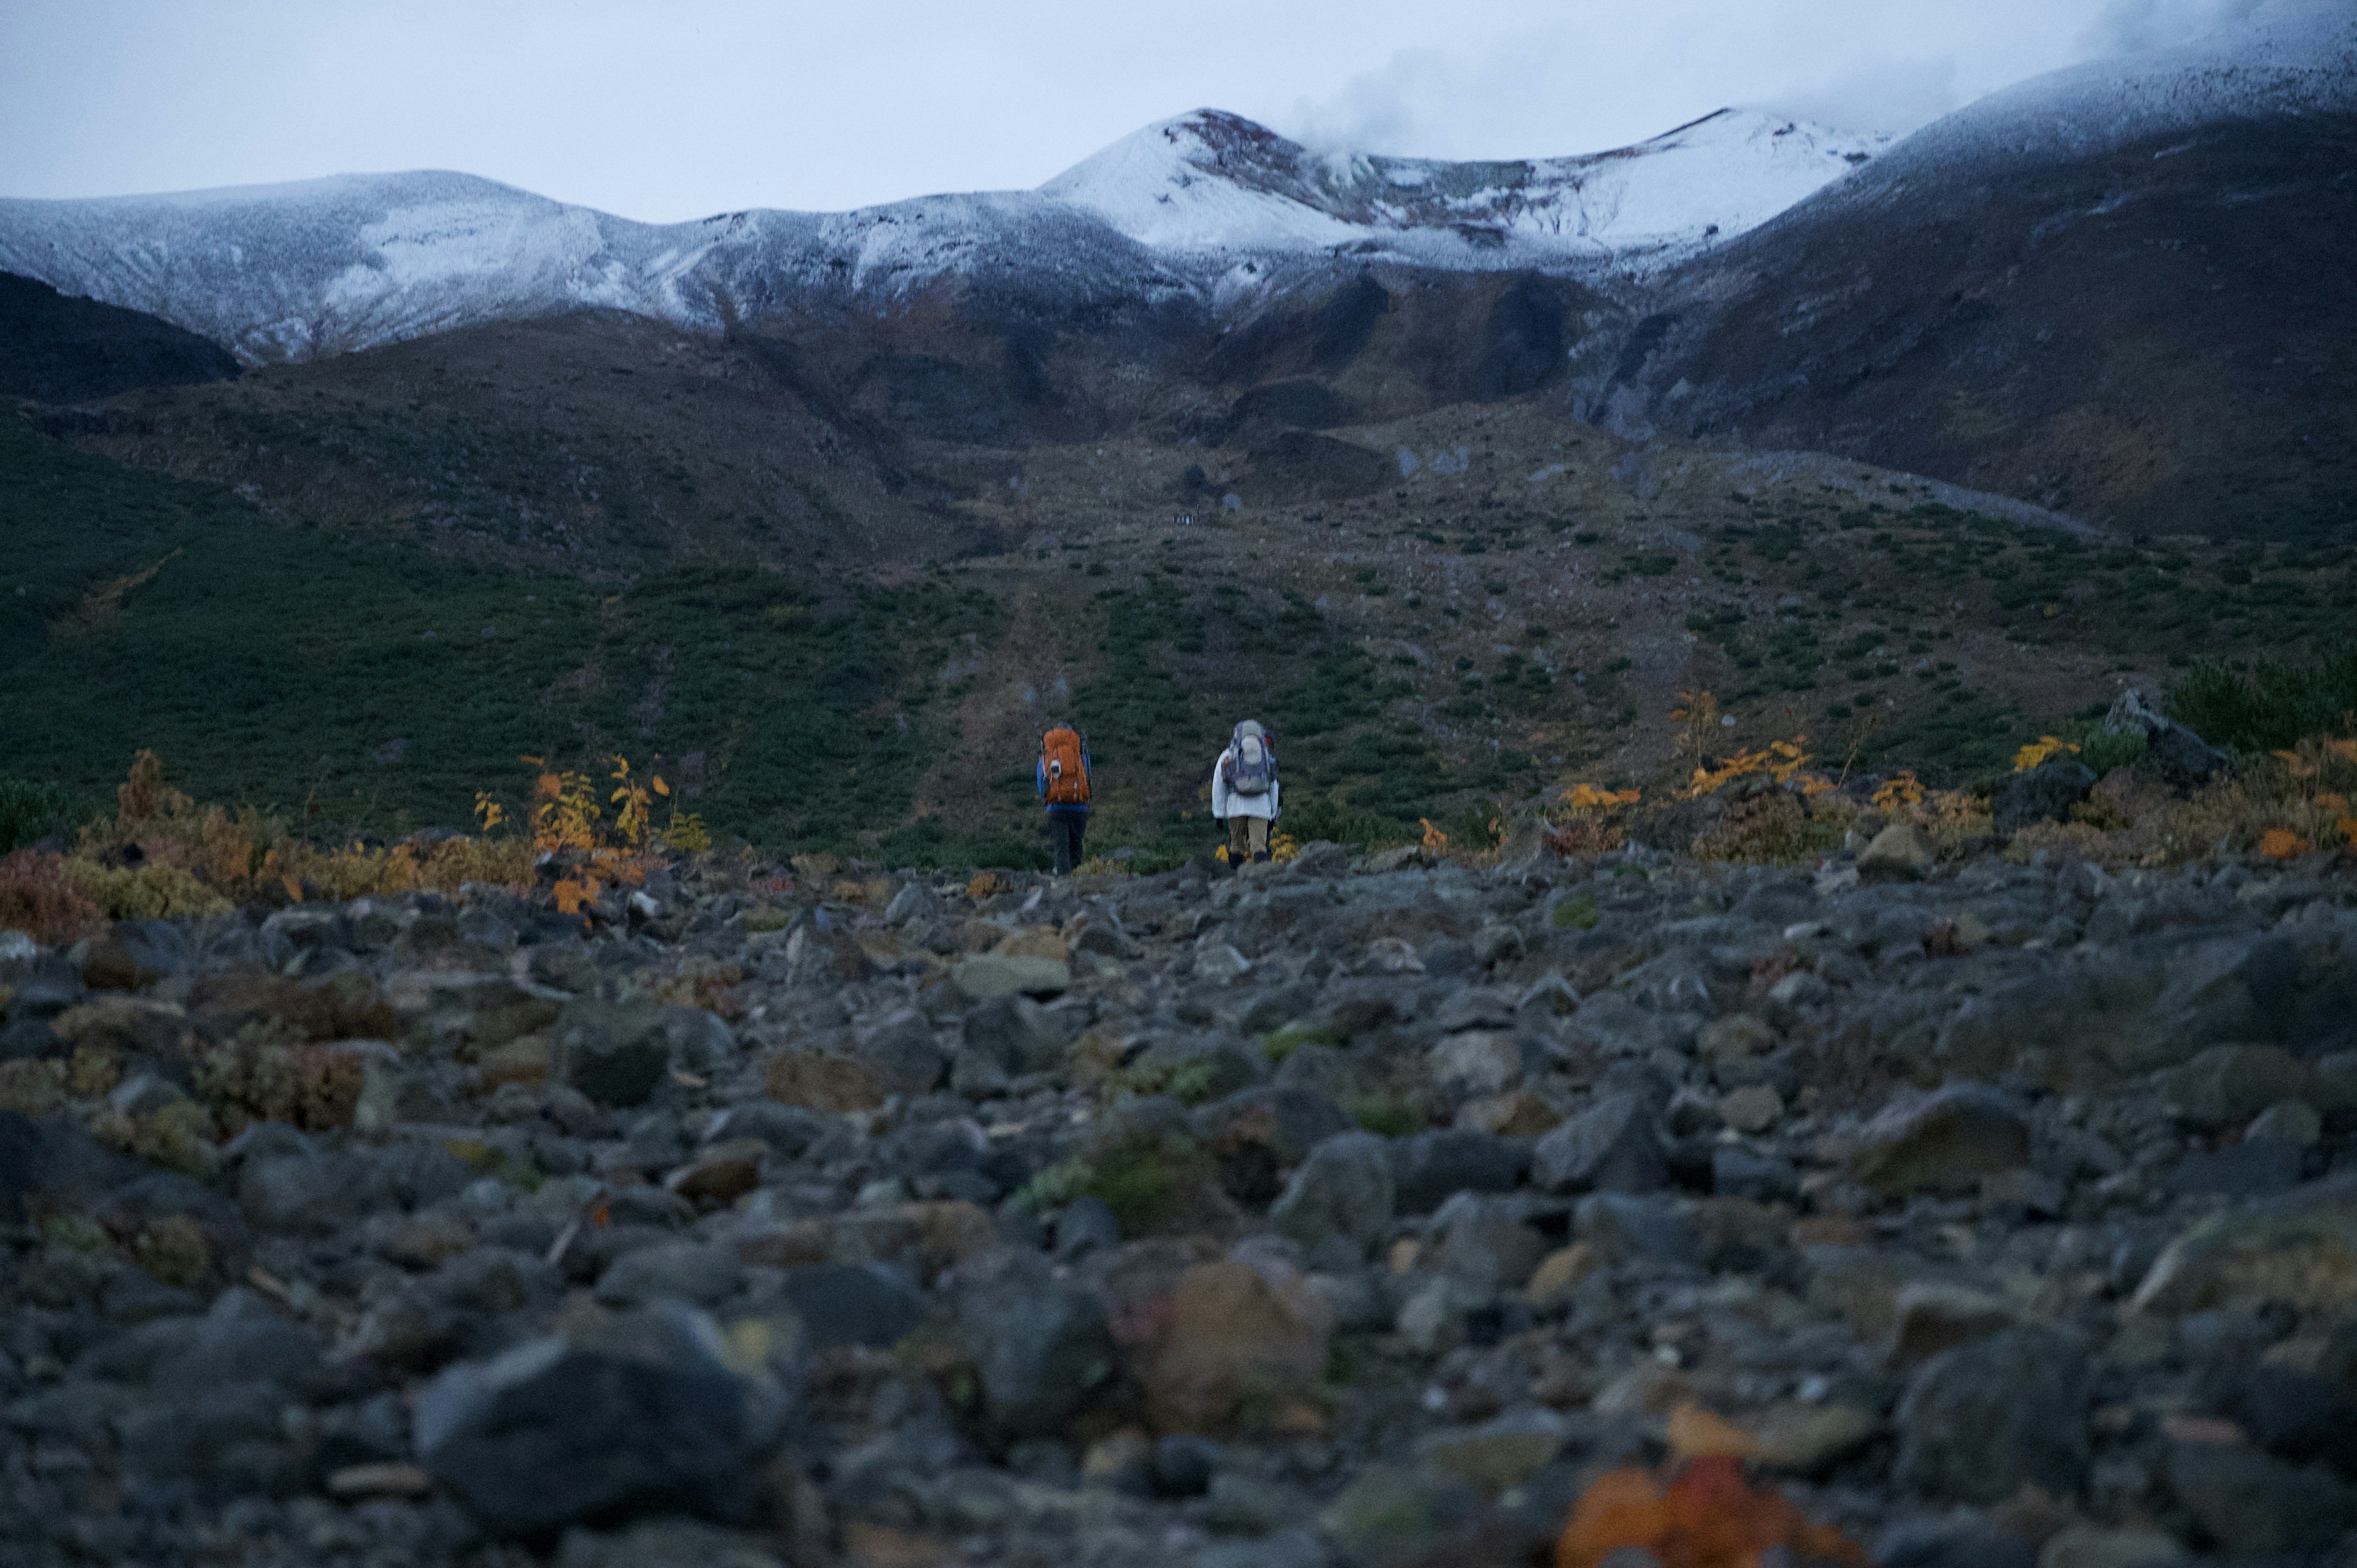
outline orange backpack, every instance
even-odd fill
[[[1047,778],[1046,801],[1051,805],[1088,804],[1091,795],[1082,736],[1069,725],[1060,725],[1046,732],[1041,742],[1042,765]]]

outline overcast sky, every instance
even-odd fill
[[[1139,125],[1200,106],[1224,107],[1327,148],[1450,157],[1555,156],[1623,145],[1725,105],[1763,105],[1853,128],[1905,131],[2009,81],[2101,55],[2181,44],[2276,0],[0,0],[0,196],[59,197],[162,191],[425,166],[465,170],[644,220],[677,220],[746,206],[838,209],[939,191],[1031,187]]]

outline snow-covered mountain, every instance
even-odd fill
[[[152,197],[77,200],[0,200],[0,266],[76,294],[145,311],[225,343],[248,361],[302,360],[471,324],[587,307],[612,307],[704,328],[907,294],[942,281],[1008,293],[1041,310],[1232,299],[1297,263],[1341,255],[1449,270],[1535,269],[1593,276],[1652,269],[1746,231],[1870,158],[1881,143],[1757,113],[1725,111],[1636,146],[1588,156],[1532,162],[1454,163],[1384,157],[1329,160],[1237,116],[1205,110],[1146,128],[1032,191],[940,196],[830,215],[758,209],[670,226],[637,223],[462,174],[422,171]]]
[[[1686,256],[1714,239],[1747,231],[1868,160],[1889,138],[1851,135],[1760,112],[1723,110],[1632,147],[1584,156],[1534,161],[1451,162],[1381,156],[1323,157],[1235,115],[1203,111],[1142,129],[1049,181],[1040,193],[1092,212],[1139,242],[1176,255],[1319,250],[1380,252],[1445,268],[1554,266],[1643,267]]]
[[[2248,28],[2205,54],[2098,64],[2037,79],[1977,102],[1893,145],[1757,111],[1722,111],[1639,145],[1587,156],[1513,162],[1324,156],[1232,114],[1203,110],[1137,131],[1032,191],[945,195],[840,213],[751,210],[667,226],[638,223],[457,173],[349,176],[282,186],[82,201],[0,200],[0,266],[71,293],[147,312],[225,344],[249,362],[309,359],[482,322],[607,306],[708,331],[738,322],[825,321],[946,288],[968,313],[1014,323],[1117,322],[1173,308],[1229,326],[1288,285],[1373,263],[1458,273],[1536,272],[1617,288],[1756,255],[1794,227],[1842,228],[1846,242],[1867,245],[1944,180],[1995,179],[2040,160],[2093,158],[2159,129],[2327,113],[2350,101],[2353,25],[2344,11],[2319,5],[2282,27]]]

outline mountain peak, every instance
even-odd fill
[[[1527,265],[1622,257],[1654,265],[1751,227],[1865,162],[1889,142],[1752,110],[1720,109],[1644,142],[1596,154],[1538,160],[1448,160],[1314,151],[1239,114],[1201,108],[1142,128],[1047,182],[1039,194],[1086,209],[1142,244],[1185,252],[1372,247],[1435,265]]]

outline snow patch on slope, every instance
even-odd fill
[[[2097,156],[2158,132],[2222,120],[2357,110],[2357,11],[2328,13],[2320,9],[2238,29],[2198,51],[2145,54],[2061,70],[1991,94],[1919,130],[1877,166],[1875,184],[1886,185],[1917,169],[1996,157],[2082,157]]]
[[[1135,133],[1046,183],[1040,193],[1086,209],[1141,243],[1174,252],[1359,251],[1450,267],[1652,267],[1748,230],[1869,159],[1889,138],[1851,135],[1756,112],[1723,111],[1633,147],[1567,159],[1457,163],[1383,156],[1324,157],[1235,115],[1200,110]]]

